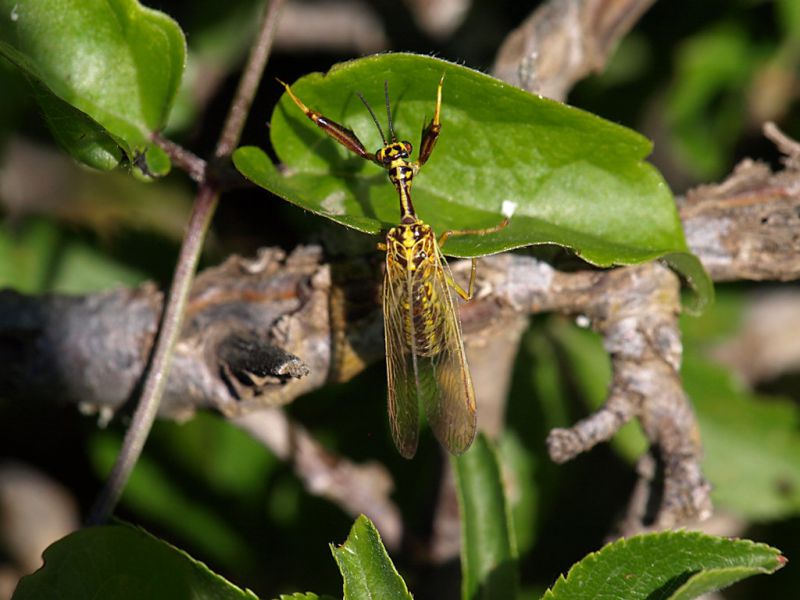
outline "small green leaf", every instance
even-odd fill
[[[487,600],[515,598],[518,582],[516,552],[502,477],[497,455],[485,437],[481,434],[467,453],[452,458],[461,513],[462,535],[461,561],[462,565],[462,600],[483,599]]]
[[[565,579],[562,575],[554,586],[543,595],[544,600],[573,600],[605,598],[684,600],[725,587],[752,575],[772,573],[784,565],[786,560],[777,549],[747,540],[733,540],[692,532],[679,531],[648,534],[620,540],[607,545],[598,552],[590,554],[572,567]]]
[[[658,171],[645,161],[652,144],[639,134],[585,112],[528,93],[473,70],[433,58],[407,54],[372,56],[334,66],[326,75],[312,73],[295,82],[291,88],[306,105],[354,130],[369,151],[381,147],[380,135],[355,93],[361,91],[373,106],[383,106],[383,80],[388,81],[393,107],[393,120],[399,137],[416,145],[423,122],[433,114],[437,82],[444,75],[441,134],[431,158],[414,180],[413,197],[419,216],[438,231],[490,227],[502,220],[501,205],[507,199],[518,206],[509,226],[495,235],[450,238],[444,253],[462,257],[489,254],[533,244],[553,243],[571,248],[588,261],[601,266],[636,263],[675,253],[688,253],[673,197]],[[398,196],[380,167],[351,153],[321,132],[285,94],[271,117],[271,141],[286,170],[280,173],[258,147],[240,147],[234,155],[235,166],[250,180],[297,205],[359,231],[376,234],[399,221]],[[698,261],[677,261],[676,265],[706,299],[707,276]]]
[[[213,598],[217,600],[257,600],[256,596],[233,585],[182,551],[154,537],[142,530],[126,525],[112,525],[82,529],[54,543],[43,554],[45,565],[37,571],[21,580],[11,600],[39,600],[43,598],[57,598],[61,600],[85,600],[89,598],[112,598],[116,600],[138,600],[145,598],[152,600],[174,600],[178,598]]]
[[[114,140],[134,163],[144,155],[146,163],[145,173],[161,174],[165,172],[163,151],[151,158],[150,135],[164,127],[183,72],[185,60],[185,41],[179,26],[163,13],[143,7],[135,0],[39,0],[32,2],[0,0],[0,54],[15,64],[43,89],[39,96],[51,127],[59,140],[78,158],[93,164],[105,165],[109,161],[108,148],[109,138]],[[86,115],[74,122],[75,113],[58,106],[56,99],[45,99],[43,94],[51,94]],[[81,131],[91,133],[81,146]],[[105,129],[106,135],[98,134],[98,127]]]
[[[382,543],[379,534],[370,520],[362,514],[355,522],[345,543],[338,547],[330,546],[344,580],[344,600],[373,600],[377,598],[384,600],[413,600],[403,580],[397,572]]]

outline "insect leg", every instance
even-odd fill
[[[498,232],[504,228],[509,224],[509,218],[506,218],[497,225],[489,228],[477,229],[455,230],[448,230],[442,233],[438,240],[439,249],[443,247],[449,237],[453,236],[468,235],[486,235]],[[471,264],[471,270],[468,288],[466,292],[448,273],[447,278],[448,284],[454,289],[459,296],[468,301],[472,298],[474,289],[474,282],[476,274],[476,260],[473,256]]]
[[[468,235],[476,235],[481,236],[496,233],[505,228],[510,223],[509,218],[504,218],[499,224],[492,227],[479,229],[449,230],[443,232],[438,239],[438,244],[440,248],[445,244],[448,238],[457,236]]]
[[[442,98],[442,91],[444,76],[443,74],[438,84],[436,105],[433,119],[423,129],[421,138],[418,165],[421,166],[425,164],[432,152],[438,138],[441,128],[440,117],[440,113]]]
[[[357,155],[368,160],[375,162],[375,158],[374,154],[367,151],[354,132],[350,129],[326,117],[320,113],[309,108],[293,93],[288,84],[278,80],[294,103],[301,109],[306,116],[328,135],[343,146]]]
[[[452,275],[448,271],[446,275],[446,280],[448,284],[460,297],[466,301],[472,300],[474,288],[474,282],[476,274],[477,263],[475,258],[471,258],[471,268],[470,277],[468,285],[468,290],[464,290],[464,288],[453,279]]]

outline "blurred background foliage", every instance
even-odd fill
[[[642,132],[656,142],[652,159],[678,195],[697,183],[719,181],[746,155],[778,164],[778,156],[759,131],[764,120],[775,120],[791,137],[800,138],[800,3],[795,0],[675,0],[655,4],[620,46],[608,70],[577,85],[569,102]],[[158,422],[117,513],[182,547],[220,573],[265,597],[304,589],[339,595],[341,582],[327,544],[343,541],[353,520],[330,502],[308,494],[289,468],[253,440],[215,415],[203,414],[183,424]],[[156,183],[143,183],[122,172],[97,173],[78,166],[56,146],[31,98],[30,86],[10,65],[0,62],[0,285],[29,293],[83,293],[154,280],[163,286],[169,279],[193,192],[191,183],[178,171]],[[512,506],[526,597],[533,597],[587,552],[597,549],[623,509],[635,477],[633,463],[645,444],[635,424],[589,454],[557,469],[546,457],[543,440],[550,427],[570,424],[603,401],[609,374],[608,360],[596,336],[558,315],[532,318],[516,365],[508,408],[508,429],[499,443],[513,485]],[[756,308],[779,296],[800,307],[795,285],[720,285],[717,304],[700,318],[686,318],[684,380],[698,411],[718,513],[712,525],[721,533],[772,543],[793,561],[800,550],[800,433],[798,416],[800,359],[779,368],[743,371],[770,339],[752,342],[767,327]],[[449,34],[426,32],[406,5],[388,0],[348,3],[346,26],[332,17],[333,2],[290,2],[242,143],[267,146],[267,121],[281,90],[273,77],[288,81],[354,56],[387,49],[431,53],[487,71],[504,36],[524,19],[536,3],[475,0]],[[287,410],[329,447],[357,461],[379,460],[388,466],[396,480],[395,498],[409,527],[404,546],[392,556],[418,599],[457,597],[457,564],[434,565],[425,557],[442,464],[437,446],[426,433],[415,461],[403,461],[393,448],[386,425],[383,365],[378,364],[347,384],[331,386],[300,399]],[[253,0],[152,1],[147,4],[174,16],[187,34],[190,62],[166,134],[204,157],[211,152],[261,5]],[[0,458],[40,470],[65,487],[85,514],[118,449],[124,422],[99,430],[96,420],[60,403],[19,406],[0,397]],[[331,253],[373,248],[371,240],[312,217],[255,189],[228,194],[221,203],[204,259],[208,266],[233,253],[251,254],[258,246],[324,242]],[[800,574],[791,565],[776,575],[738,585],[726,597],[789,597],[800,588]],[[14,555],[0,549],[0,563],[13,567]]]

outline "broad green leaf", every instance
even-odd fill
[[[150,143],[150,135],[164,127],[181,78],[185,60],[185,41],[178,25],[163,13],[143,7],[135,0],[39,0],[32,2],[0,0],[0,54],[15,64],[43,90],[40,95],[49,93],[56,97],[42,102],[49,123],[56,133],[56,137],[78,158],[96,166],[108,166],[114,154],[107,149],[111,138],[119,145],[132,163],[142,166],[141,157],[145,156],[147,173],[162,174],[170,167],[165,153]],[[59,105],[57,98],[86,116],[81,117]],[[82,146],[78,143],[81,131],[91,133]]]
[[[735,582],[753,575],[773,573],[787,562],[778,549],[746,540],[733,540],[692,532],[679,531],[648,534],[620,540],[607,545],[599,551],[588,555],[572,567],[566,577],[561,576],[554,586],[544,594],[543,600],[595,600],[599,598],[624,598],[628,600],[687,600],[708,592],[724,588]]]
[[[334,66],[326,75],[312,73],[295,82],[291,88],[306,105],[353,129],[371,152],[381,146],[380,134],[355,94],[360,90],[373,107],[383,107],[383,80],[388,81],[393,107],[393,119],[398,136],[417,146],[423,122],[433,114],[437,83],[444,74],[441,136],[431,157],[414,181],[414,203],[420,217],[439,231],[493,226],[502,219],[501,206],[507,200],[518,204],[510,225],[501,232],[487,236],[461,236],[448,239],[445,254],[462,257],[488,254],[533,244],[553,243],[574,249],[582,258],[597,265],[628,264],[676,254],[689,256],[677,266],[705,299],[711,286],[699,262],[688,253],[672,195],[658,171],[645,161],[652,144],[639,134],[585,112],[528,93],[471,69],[433,58],[407,54],[372,56]],[[233,155],[237,168],[253,182],[304,208],[362,232],[376,234],[399,221],[397,195],[381,168],[352,154],[322,133],[285,94],[271,116],[271,142],[285,169],[281,173],[258,147],[242,147]]]
[[[518,582],[515,546],[504,484],[497,456],[487,439],[481,433],[470,450],[463,455],[451,458],[456,478],[456,485],[461,513],[461,528],[462,600],[483,599],[487,600],[515,598]]]
[[[45,565],[37,571],[21,580],[13,596],[13,600],[40,600],[44,598],[57,598],[61,600],[85,600],[89,598],[105,598],[117,600],[174,600],[180,598],[213,598],[217,600],[257,600],[256,596],[233,585],[182,551],[154,537],[140,529],[125,525],[110,525],[83,529],[57,541],[44,552]]]
[[[384,600],[413,600],[403,580],[397,572],[382,543],[379,534],[370,520],[362,514],[355,522],[345,543],[338,547],[331,545],[331,550],[344,580],[344,600],[373,600],[377,598]]]
[[[74,157],[85,164],[100,170],[111,170],[117,167],[122,159],[122,152],[116,141],[99,125],[85,114],[46,90],[43,85],[33,80],[31,87],[48,125],[57,142]]]

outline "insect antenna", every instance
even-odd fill
[[[384,146],[387,144],[386,138],[379,122],[373,110],[364,97],[360,92],[355,92],[367,109],[380,133]],[[391,121],[390,126],[391,128]]]
[[[388,90],[388,80],[384,80],[384,90],[386,109],[387,113],[389,130],[391,137],[391,142],[396,142],[397,138],[393,128],[393,123],[390,105]]]

